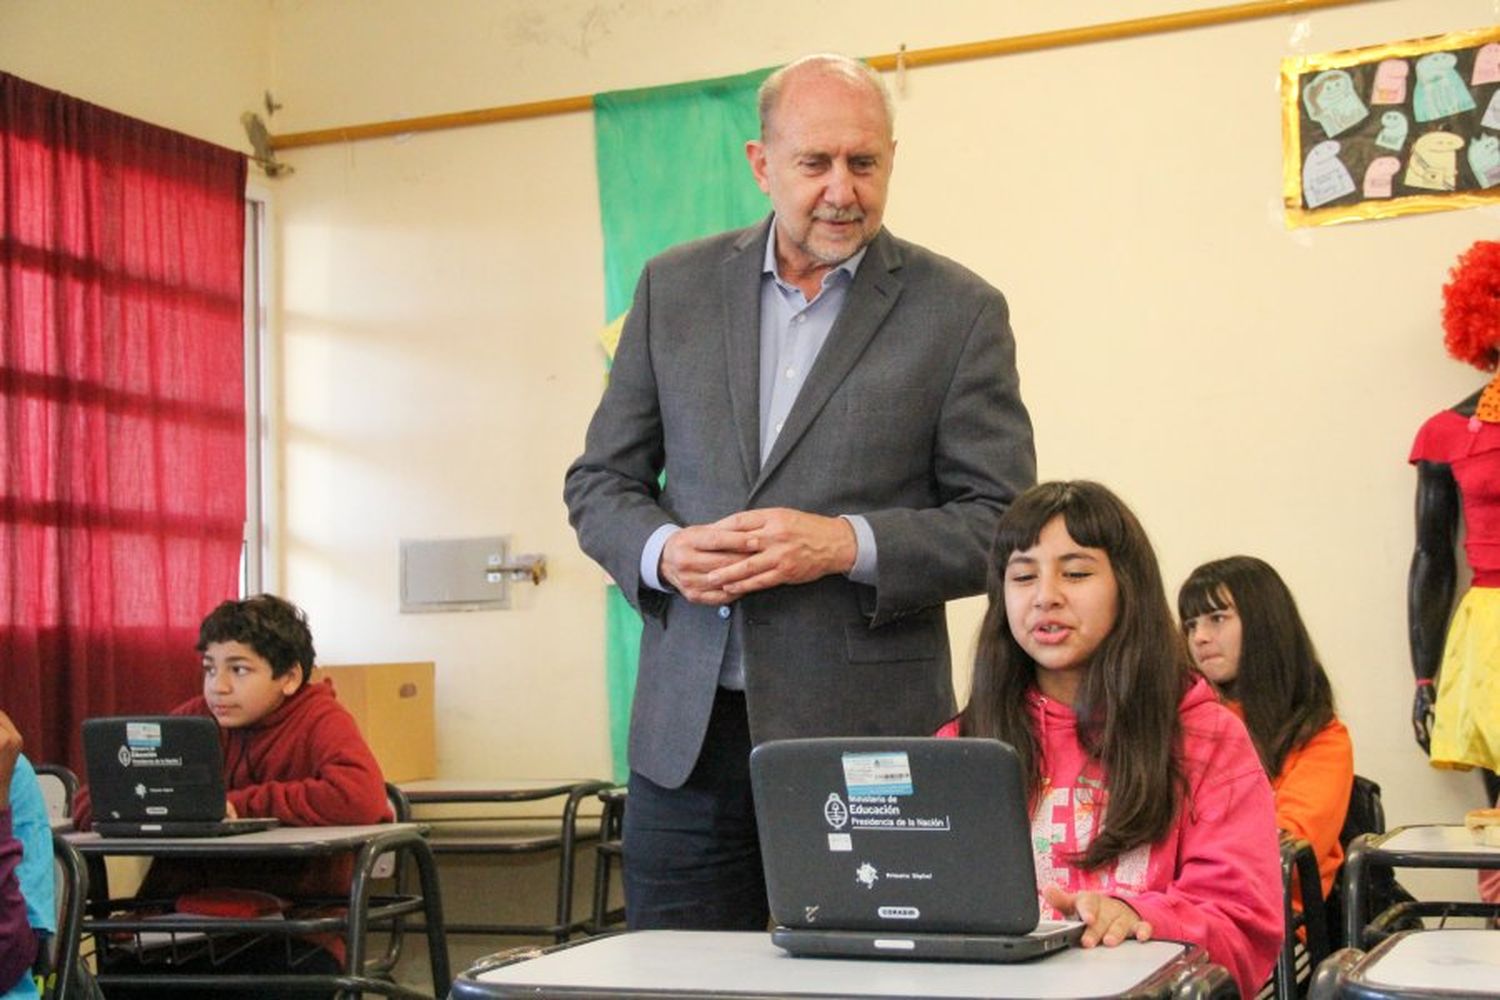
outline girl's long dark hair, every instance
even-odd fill
[[[1237,678],[1222,688],[1225,695],[1241,702],[1246,726],[1268,775],[1278,777],[1288,754],[1308,742],[1335,717],[1331,686],[1288,587],[1273,567],[1258,558],[1235,556],[1203,564],[1192,572],[1179,591],[1178,608],[1182,622],[1232,606],[1241,621],[1241,647]]]
[[[1033,802],[1040,792],[1044,764],[1027,705],[1028,691],[1035,686],[1036,665],[1013,638],[1007,620],[1004,596],[1005,567],[1012,553],[1034,547],[1045,524],[1061,515],[1069,535],[1080,545],[1106,551],[1118,588],[1116,623],[1094,654],[1080,686],[1076,710],[1083,749],[1101,765],[1108,797],[1102,828],[1075,863],[1086,869],[1099,868],[1136,846],[1157,842],[1170,828],[1182,798],[1179,703],[1191,677],[1190,661],[1172,616],[1153,549],[1139,522],[1119,498],[1098,482],[1074,481],[1042,483],[1021,495],[1000,519],[990,559],[989,605],[982,627],[969,702],[959,718],[961,735],[1001,739],[1017,748]]]

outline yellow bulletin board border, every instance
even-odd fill
[[[1489,188],[1475,173],[1466,154],[1471,143],[1500,132],[1481,123],[1500,81],[1471,84],[1474,64],[1483,46],[1500,40],[1500,26],[1315,55],[1288,57],[1281,62],[1281,83],[1284,162],[1283,191],[1286,219],[1289,229],[1480,206],[1500,202],[1500,186],[1491,179]],[[1416,58],[1438,52],[1453,52],[1456,62],[1455,70],[1474,102],[1473,109],[1418,123],[1414,114],[1417,85]],[[1355,96],[1369,112],[1362,121],[1330,137],[1323,124],[1311,117],[1303,94],[1319,75],[1330,70],[1346,70]],[[1451,190],[1427,190],[1404,183],[1416,141],[1437,130],[1457,135],[1464,144],[1454,152],[1457,165]],[[1339,144],[1338,158],[1350,175],[1355,190],[1312,208],[1304,195],[1303,171],[1308,152],[1329,139]],[[1405,94],[1401,103],[1373,104],[1371,100],[1378,66],[1387,59],[1406,61]],[[1366,194],[1365,176],[1369,163],[1379,156],[1395,156],[1400,167],[1391,179],[1390,196]],[[1376,145],[1384,114],[1390,110],[1405,115],[1409,130],[1399,151]]]

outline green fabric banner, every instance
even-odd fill
[[[769,69],[727,78],[655,88],[599,94],[594,98],[597,169],[603,235],[607,325],[600,338],[611,358],[624,314],[628,309],[642,267],[649,258],[675,244],[754,222],[769,211],[768,201],[753,181],[744,153],[744,142],[759,135],[755,96]],[[610,585],[606,605],[606,675],[615,779],[622,782],[628,774],[626,747],[630,704],[634,689],[641,621],[617,587]]]

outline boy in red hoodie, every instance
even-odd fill
[[[220,604],[202,621],[197,649],[202,654],[203,693],[172,710],[172,715],[208,715],[218,721],[229,816],[272,817],[293,826],[370,824],[391,819],[382,772],[351,714],[337,702],[331,683],[309,681],[316,655],[304,612],[280,598],[267,594]],[[346,897],[351,885],[353,857],[343,855],[322,858],[199,862],[176,859],[154,863],[139,893],[144,898],[171,898],[207,888],[249,888],[288,898]],[[179,964],[182,972],[331,974],[343,970],[343,940],[321,935],[313,945],[273,938],[243,952],[227,963],[207,964],[207,957]],[[164,971],[158,955],[148,965],[137,965],[129,956],[101,972]],[[77,829],[87,829],[92,819],[87,789],[74,808]],[[257,996],[310,996],[319,994],[258,991]],[[117,989],[106,992],[112,998],[131,994]]]

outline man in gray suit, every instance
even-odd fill
[[[1019,394],[1007,305],[999,292],[961,266],[881,230],[895,147],[890,100],[877,73],[845,57],[809,56],[777,71],[760,90],[761,138],[745,144],[750,167],[774,214],[759,225],[674,248],[646,264],[627,318],[605,395],[588,429],[584,452],[566,473],[565,499],[582,548],[613,576],[645,621],[630,732],[631,779],[624,837],[626,908],[630,927],[765,928],[767,911],[746,758],[752,744],[776,738],[841,734],[929,734],[955,712],[944,602],[984,590],[988,545],[1000,512],[1036,478],[1031,426]]]

